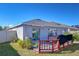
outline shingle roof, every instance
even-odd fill
[[[37,26],[44,26],[57,27],[69,27],[69,26],[62,24],[54,22],[50,22],[44,21],[40,19],[36,19],[29,21],[22,23],[26,25]]]
[[[35,19],[28,21],[24,22],[21,24],[11,28],[10,29],[22,26],[23,25],[24,25],[36,26],[45,27],[43,26],[52,27],[58,27],[65,28],[69,28],[75,30],[79,30],[79,29],[72,27],[67,25],[54,22],[49,22],[39,19]]]

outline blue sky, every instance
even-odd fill
[[[48,21],[52,21],[62,23],[68,25],[74,25],[79,24],[79,4],[54,4],[56,3],[52,4],[54,3],[48,4],[29,4],[25,3],[21,4],[10,4],[6,3],[8,4],[0,4],[0,25],[4,26],[9,25],[16,25],[22,23],[22,22],[34,19],[42,19]]]

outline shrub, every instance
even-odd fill
[[[31,39],[27,38],[26,41],[25,39],[23,44],[27,49],[31,49],[33,44],[32,43]]]
[[[36,49],[38,47],[38,43],[36,43],[33,45]]]
[[[22,46],[23,44],[23,42],[20,38],[19,40],[18,38],[17,43]]]
[[[20,39],[17,40],[17,43],[23,48],[31,49],[33,44],[32,43],[31,39],[27,38],[29,39],[27,39],[23,41]]]
[[[77,33],[73,33],[73,38],[75,41],[79,41],[79,34]]]
[[[26,48],[26,45],[24,41],[23,42],[23,43],[21,47],[24,48]]]
[[[17,40],[13,39],[15,40],[10,41],[13,43],[17,42]]]

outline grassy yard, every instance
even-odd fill
[[[22,49],[17,43],[11,43],[7,42],[9,43],[4,43],[0,44],[0,55],[3,56],[79,56],[79,43],[74,43],[73,46],[70,47],[65,49],[62,51],[58,53],[41,53],[41,54],[33,52],[33,50]]]

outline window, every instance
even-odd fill
[[[35,29],[34,27],[32,31],[32,36],[33,40],[38,40],[39,38],[39,30]]]
[[[52,29],[48,29],[48,33],[49,31],[48,35],[49,37],[52,36],[57,36],[57,29],[55,28],[50,28]]]

